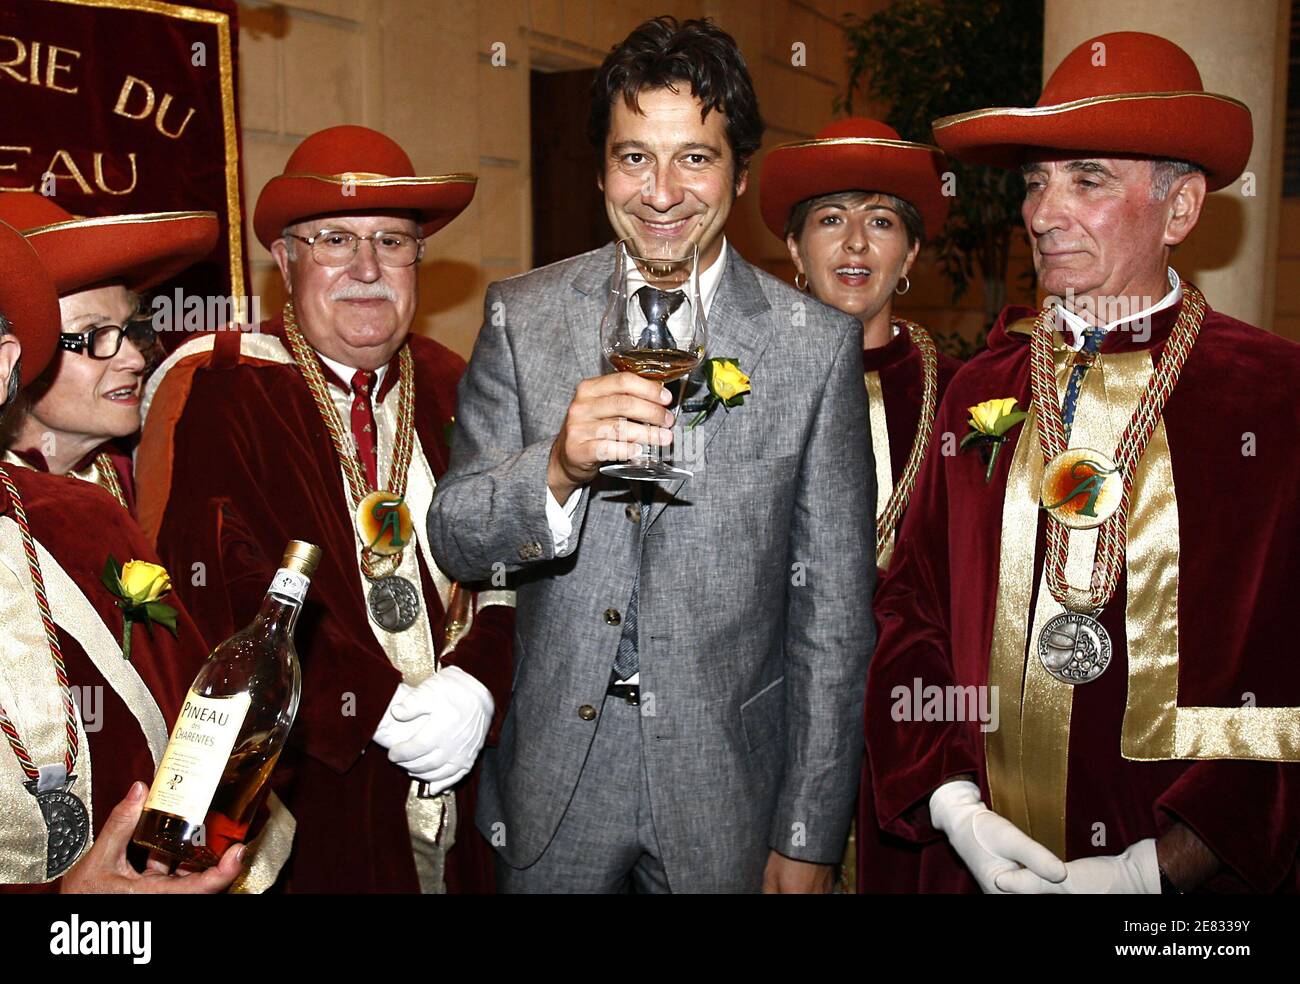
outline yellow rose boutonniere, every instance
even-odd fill
[[[985,479],[989,483],[1001,447],[1007,440],[1007,432],[1026,418],[1028,413],[1015,409],[1018,401],[1014,398],[989,399],[967,409],[970,415],[969,424],[971,429],[960,442],[959,449],[964,450],[971,446],[977,447],[986,466]]]
[[[101,579],[110,592],[118,599],[116,603],[124,612],[122,650],[124,659],[131,659],[132,627],[135,622],[143,622],[151,634],[153,622],[160,624],[177,636],[177,610],[161,601],[173,588],[167,571],[162,566],[134,559],[121,566],[110,554]]]
[[[733,358],[711,358],[706,361],[705,372],[709,395],[703,404],[703,408],[687,426],[689,430],[708,418],[720,404],[726,410],[743,404],[745,395],[751,393],[750,380]]]

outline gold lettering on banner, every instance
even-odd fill
[[[70,88],[56,84],[55,77],[57,71],[71,72],[73,64],[60,64],[57,57],[61,54],[68,54],[80,59],[81,52],[52,45],[48,49],[46,64],[45,86],[52,90],[70,94],[77,94],[79,90],[75,85]]]
[[[155,122],[156,129],[162,134],[172,139],[178,139],[183,133],[190,120],[196,111],[192,107],[174,134],[165,128],[164,123],[167,113],[173,99],[172,94],[164,94]]]
[[[32,151],[31,146],[21,146],[11,145],[9,146],[0,146],[0,153],[11,152],[20,152],[30,155]],[[7,171],[17,172],[20,165],[16,162],[11,163],[5,162],[0,164],[0,172]],[[15,188],[7,187],[0,188],[0,191],[14,191],[35,192],[35,184],[24,187]]]
[[[135,189],[138,182],[137,157],[136,152],[128,152],[127,157],[131,167],[131,184],[124,189],[116,190],[109,187],[106,182],[103,166],[104,152],[95,152],[94,157],[94,165],[95,183],[98,188],[107,194],[120,196],[129,194]]]
[[[16,53],[14,58],[6,60],[0,60],[0,70],[21,83],[28,81],[13,67],[22,65],[26,61],[27,55],[26,45],[16,37],[0,35],[0,44],[12,44]]]
[[[155,95],[151,85],[129,74],[124,81],[116,104],[113,111],[116,114],[130,119],[141,120],[146,118],[152,113],[155,103]],[[143,110],[138,113],[129,112],[126,108],[132,91],[137,85],[143,87],[146,102]]]
[[[189,109],[188,113],[174,132],[168,130],[165,125],[166,116],[174,98],[170,93],[164,93],[160,104],[151,84],[129,74],[124,81],[113,112],[128,119],[143,120],[152,115],[156,104],[159,108],[153,124],[160,134],[176,140],[181,136],[195,112],[194,108]],[[138,87],[142,88],[145,100],[143,108],[137,113],[128,108],[133,92]]]
[[[58,180],[74,180],[85,195],[93,195],[93,189],[86,179],[82,167],[78,165],[71,152],[65,149],[58,149],[53,153],[48,166],[40,176],[57,184]],[[123,188],[114,188],[109,185],[104,166],[107,153],[100,151],[92,153],[92,162],[95,186],[104,193],[116,196],[126,195],[134,191],[138,183],[138,156],[136,152],[129,152],[124,156],[130,169],[130,184]],[[9,146],[0,145],[0,155],[9,152],[31,155],[33,148],[13,145]],[[15,161],[6,161],[0,156],[0,172],[20,172],[20,164]],[[35,192],[37,186],[33,183],[24,187],[0,186],[0,192],[18,191]],[[63,171],[56,170],[62,164]]]
[[[55,153],[46,172],[57,180],[61,178],[71,178],[76,181],[83,194],[92,195],[93,191],[91,187],[87,182],[68,151],[59,148]],[[67,173],[61,174],[54,170],[61,160],[66,163]]]
[[[13,45],[13,58],[0,58],[0,70],[20,83],[39,87],[43,85],[54,91],[75,94],[80,90],[75,86],[70,88],[56,81],[56,74],[60,72],[71,72],[74,66],[70,63],[60,63],[59,55],[71,55],[75,60],[81,57],[81,51],[50,45],[46,48],[43,83],[41,75],[41,60],[42,42],[32,41],[30,47],[15,36],[0,35],[0,45],[6,44]],[[25,66],[27,70],[25,74],[18,70]]]

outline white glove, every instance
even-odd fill
[[[422,683],[395,698],[386,715],[391,714],[392,724],[382,723],[375,737],[394,740],[389,747],[389,759],[406,770],[411,777],[429,784],[429,793],[436,794],[452,786],[468,773],[485,741],[494,709],[494,701],[489,691],[472,676],[455,666],[447,666],[431,676]]]
[[[996,880],[998,888],[1004,892],[1020,894],[1160,894],[1161,890],[1155,838],[1148,838],[1132,845],[1120,855],[1084,858],[1066,863],[1067,878],[1058,884],[1045,881],[1029,870],[1023,869],[999,876]]]
[[[399,682],[395,692],[373,737],[374,742],[389,750],[394,746],[410,739],[419,729],[422,723],[419,717],[409,720],[398,720],[394,715],[394,708],[403,705],[408,696],[412,695],[416,689],[403,682]]]
[[[986,894],[1005,894],[998,877],[1024,869],[1045,883],[1059,883],[1067,877],[1066,865],[1048,849],[1025,834],[1009,821],[987,808],[982,801],[978,787],[967,780],[955,780],[942,785],[931,795],[929,803],[932,825],[946,834],[950,842]]]

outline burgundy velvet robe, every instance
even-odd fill
[[[132,516],[136,516],[135,501],[135,489],[132,468],[132,460],[130,454],[122,450],[116,442],[109,441],[97,448],[74,465],[71,471],[78,472],[93,468],[95,459],[101,452],[108,454],[123,491],[128,510]],[[15,448],[11,451],[35,470],[48,473],[49,467],[45,457],[38,449],[19,449]]]
[[[859,893],[912,893],[919,890],[921,864],[961,864],[947,844],[919,846],[882,830],[876,818],[869,757],[864,757],[858,807],[856,834],[857,889]],[[892,477],[896,487],[911,450],[919,419],[924,385],[921,356],[907,331],[903,329],[884,346],[863,350],[863,373],[878,372],[885,406]],[[939,351],[937,381],[938,389],[937,400],[941,400],[952,378],[963,364],[958,360]],[[878,585],[886,573],[882,570],[879,574]]]
[[[1210,310],[1163,417],[1175,483],[1179,527],[1177,704],[1240,708],[1244,692],[1256,693],[1260,706],[1300,706],[1300,673],[1294,655],[1294,585],[1300,582],[1300,461],[1299,346]],[[878,591],[876,610],[882,633],[869,672],[867,718],[876,806],[885,830],[922,844],[943,838],[929,823],[928,796],[940,783],[963,773],[975,773],[989,803],[984,737],[976,722],[896,722],[891,719],[892,689],[921,677],[927,686],[987,684],[999,565],[1001,515],[1017,424],[988,484],[976,452],[927,456],[888,576]],[[1123,576],[1101,619],[1114,644],[1112,664],[1097,680],[1074,688],[1066,780],[1066,859],[1119,853],[1136,841],[1161,835],[1177,820],[1190,827],[1222,860],[1224,869],[1201,887],[1208,891],[1295,892],[1300,885],[1296,862],[1300,835],[1300,763],[1244,760],[1128,760],[1121,755],[1121,730],[1129,681],[1125,617],[1126,581]],[[1015,396],[1021,407],[1029,406],[1028,337],[1006,328],[1034,311],[1009,307],[990,334],[989,345],[952,381],[936,422],[935,435],[967,433],[967,408],[987,399]],[[1157,360],[1178,312],[1177,306],[1154,315],[1148,339],[1131,330],[1110,332],[1101,354],[1149,347]],[[1043,561],[1044,523],[1039,515],[1034,579],[1037,586]],[[962,888],[943,877],[923,882],[923,891]],[[1094,823],[1105,823],[1106,845],[1093,846]],[[1245,434],[1254,435],[1256,454],[1242,454]]]
[[[12,466],[8,470],[23,500],[34,538],[54,556],[116,638],[120,640],[124,615],[100,580],[109,553],[120,563],[135,560],[160,562],[138,526],[106,491],[80,480]],[[101,674],[78,642],[60,628],[58,636],[72,686],[98,688],[103,697],[100,713],[101,729],[87,735],[93,771],[91,797],[95,835],[135,781],[152,782],[155,766],[144,735],[135,717]],[[163,599],[178,609],[177,636],[156,625],[151,633],[138,624],[133,630],[132,663],[155,699],[169,727],[173,724],[183,699],[208,652],[195,624],[173,596]],[[59,879],[48,883],[2,887],[9,891],[58,892]],[[14,516],[10,495],[0,486],[0,515]],[[79,781],[72,791],[84,798],[87,791]],[[6,741],[0,754],[13,755]]]
[[[404,806],[411,778],[371,739],[401,679],[372,633],[357,579],[352,515],[328,433],[297,366],[239,359],[237,334],[223,333],[211,354],[198,354],[172,368],[155,394],[136,464],[142,526],[156,534],[160,552],[180,572],[205,564],[206,586],[179,577],[180,589],[202,632],[214,645],[252,620],[289,539],[304,539],[324,550],[294,640],[304,674],[299,712],[272,783],[298,823],[294,849],[278,884],[289,892],[419,892]],[[416,431],[436,479],[449,463],[445,427],[451,417],[463,360],[433,340],[412,336],[409,343],[414,358]],[[513,609],[492,605],[476,615],[472,629],[448,659],[487,685],[497,704],[488,743],[495,743],[512,685]],[[445,867],[448,891],[489,892],[494,884],[491,849],[472,824],[478,767],[457,786],[458,830]],[[445,618],[436,589],[420,557],[423,593],[436,641]],[[382,399],[398,380],[395,356],[378,397]],[[261,332],[282,335],[282,319],[262,323]],[[423,517],[412,517],[421,536]]]

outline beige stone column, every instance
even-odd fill
[[[1174,264],[1182,276],[1196,281],[1214,309],[1271,330],[1276,286],[1289,11],[1287,0],[1182,0],[1178,3],[1136,3],[1131,0],[1095,0],[1084,5],[1073,0],[1045,0],[1044,69],[1045,79],[1075,45],[1099,34],[1122,30],[1143,31],[1166,37],[1181,46],[1195,60],[1206,89],[1234,97],[1250,106],[1254,124],[1254,142],[1244,179],[1210,197],[1191,239],[1175,253]]]

